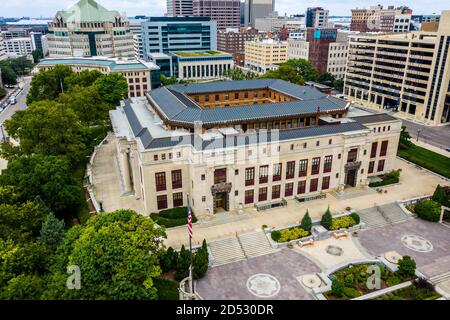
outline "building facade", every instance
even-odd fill
[[[350,27],[350,31],[369,32],[409,32],[412,21],[412,10],[407,7],[399,7],[389,6],[386,8],[380,5],[372,6],[368,8],[360,8],[352,9],[352,15]]]
[[[183,16],[192,16],[193,14],[193,0],[167,0],[167,11],[166,16],[172,17]]]
[[[265,39],[261,40],[249,41],[245,42],[245,67],[249,69],[258,73],[263,74],[270,70],[277,69],[278,65],[288,60],[288,47],[289,45],[287,41],[276,41],[272,39]]]
[[[159,67],[149,62],[137,61],[123,61],[111,58],[97,57],[93,57],[91,58],[49,58],[41,60],[37,67],[39,71],[43,70],[43,71],[51,69],[56,65],[67,65],[71,67],[73,71],[79,73],[85,70],[96,70],[104,74],[117,73],[123,75],[127,81],[129,89],[128,96],[130,97],[138,97],[145,96],[146,92],[160,85],[159,74]]]
[[[318,71],[321,74],[327,72],[328,60],[329,52],[330,48],[330,44],[336,42],[337,34],[337,29],[333,28],[308,28],[306,32],[306,40],[309,44],[309,60]]]
[[[246,28],[239,28],[241,29],[231,28],[223,30],[219,30],[217,36],[217,46],[218,50],[226,52],[232,54],[235,65],[244,66],[245,62],[245,41],[252,41],[256,36],[257,38],[259,34],[258,30],[250,27]]]
[[[50,57],[57,57],[72,56],[83,57],[96,56],[134,58],[134,48],[132,35],[127,17],[121,15],[116,11],[110,11],[100,5],[93,0],[81,0],[66,11],[58,11],[53,20],[49,24],[49,31],[48,40]]]
[[[152,17],[143,23],[142,40],[144,59],[149,60],[152,53],[164,53],[184,51],[192,51],[217,50],[217,23],[208,17]]]
[[[450,11],[443,11],[439,28],[437,32],[415,32],[399,35],[394,34],[378,35],[360,35],[350,36],[348,61],[344,92],[349,98],[376,109],[394,109],[400,115],[406,118],[419,121],[431,125],[445,124],[450,122]]]
[[[306,15],[306,27],[318,28],[321,27],[328,27],[328,22],[329,10],[325,10],[324,8],[320,7],[315,7],[311,8],[307,8]]]
[[[394,168],[401,125],[401,121],[386,114],[369,114],[352,116],[349,104],[345,101],[330,97],[309,86],[301,87],[277,79],[246,80],[170,86],[150,91],[146,98],[125,100],[120,107],[110,112],[114,130],[118,161],[125,193],[132,194],[142,202],[146,215],[171,207],[186,206],[188,196],[195,215],[208,215],[223,211],[236,211],[242,208],[254,207],[258,209],[274,207],[295,199],[299,201],[325,193],[368,184],[370,177],[386,173]],[[237,104],[233,106],[221,106],[232,100]],[[198,121],[202,121],[204,126],[198,127]],[[261,112],[252,114],[258,108]],[[321,119],[313,123],[311,119]]]
[[[236,28],[240,28],[240,0],[223,0],[219,1],[203,0],[193,0],[193,16],[200,16],[209,17],[213,20],[217,22],[217,29]]]
[[[4,45],[5,49],[7,55],[12,56],[24,56],[29,55],[32,53],[33,49],[32,39],[29,37],[18,37],[16,38],[5,39],[4,41]]]
[[[255,27],[255,20],[258,18],[263,18],[269,16],[275,9],[275,0],[245,0],[244,9],[244,26],[251,26]]]
[[[230,70],[234,64],[232,55],[228,53],[217,51],[203,51],[199,52],[191,51],[189,52],[181,52],[173,53],[173,66],[174,70],[173,74],[180,80],[189,80],[193,81],[218,79],[223,77],[226,71]]]
[[[293,31],[298,30],[305,27],[305,16],[279,16],[277,12],[273,12],[273,13],[266,17],[260,18],[255,18],[255,28],[261,31],[270,32],[277,32],[280,30],[285,28],[289,31]]]

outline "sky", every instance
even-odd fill
[[[431,14],[435,13],[439,14],[444,9],[450,10],[450,0],[388,0],[384,2],[380,0],[309,0],[305,1],[299,0],[275,0],[275,9],[282,15],[286,14],[304,13],[306,7],[319,6],[326,8],[330,10],[330,15],[351,15],[350,9],[357,7],[364,7],[377,4],[388,5],[406,5],[413,9],[413,14]],[[5,0],[0,7],[0,16],[7,17],[20,17],[24,16],[35,17],[46,17],[51,18],[59,10],[67,9],[77,1],[75,0]],[[126,13],[129,17],[137,15],[156,16],[162,16],[166,10],[166,0],[98,0],[99,3],[108,9]]]

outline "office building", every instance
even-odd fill
[[[350,27],[350,30],[354,31],[367,32],[409,32],[412,19],[412,10],[407,7],[399,7],[389,6],[386,8],[380,5],[372,6],[368,8],[360,8],[352,9],[352,15]]]
[[[351,99],[375,109],[392,109],[405,118],[418,121],[430,125],[437,125],[450,123],[450,11],[442,11],[441,21],[437,32],[416,31],[405,34],[359,35],[350,35],[347,71],[345,79],[344,93]]]
[[[225,30],[219,30],[217,36],[217,46],[218,50],[226,52],[232,54],[235,65],[244,66],[245,60],[245,45],[244,45],[246,41],[251,41],[259,36],[258,30],[250,27],[246,27],[238,29],[234,28],[229,28]]]
[[[310,8],[307,8],[306,15],[306,27],[313,28],[328,27],[328,22],[329,10],[326,10],[321,7],[314,7]]]
[[[192,16],[193,14],[193,0],[167,0],[167,11],[166,16],[170,17],[185,16]]]
[[[4,39],[4,45],[7,56],[14,57],[20,56],[24,56],[32,54],[33,49],[32,40],[30,37],[25,37],[21,38],[16,38]]]
[[[133,58],[135,54],[134,51],[133,39],[129,24],[126,16],[122,16],[116,11],[110,11],[100,5],[93,0],[81,0],[66,11],[58,11],[53,20],[49,24],[49,33],[48,40],[50,57],[56,57],[73,56],[82,57],[97,56],[114,57]]]
[[[245,81],[232,81],[168,86],[149,91],[146,98],[134,98],[123,101],[120,106],[110,112],[116,147],[123,194],[131,194],[142,203],[146,215],[168,208],[186,206],[188,193],[192,209],[199,218],[225,211],[237,211],[242,208],[254,208],[261,210],[282,205],[293,205],[293,201],[302,201],[325,193],[342,191],[346,188],[368,185],[370,178],[386,173],[395,168],[396,155],[401,127],[401,121],[386,114],[372,114],[361,110],[355,113],[346,101],[329,96],[310,86],[300,86],[276,79],[260,79]]]
[[[273,13],[266,17],[260,18],[255,18],[255,28],[260,31],[271,32],[277,32],[282,29],[286,29],[289,31],[293,31],[298,30],[305,27],[305,20],[304,16],[279,16],[277,12],[273,12]]]
[[[275,0],[245,0],[244,9],[244,26],[251,26],[255,27],[255,20],[258,18],[263,18],[269,16],[275,9]]]
[[[223,0],[219,1],[203,0],[193,0],[193,16],[200,16],[209,17],[213,20],[217,22],[217,29],[236,28],[240,28],[240,0]]]
[[[249,41],[245,42],[245,67],[251,70],[260,74],[263,74],[270,70],[277,69],[279,64],[287,61],[288,57],[288,41],[277,41],[273,39],[264,39],[260,40]]]

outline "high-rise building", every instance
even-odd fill
[[[270,70],[277,69],[279,64],[287,61],[288,57],[288,41],[277,41],[273,39],[264,39],[260,40],[249,41],[245,42],[245,67],[249,69],[258,73],[263,74]]]
[[[253,40],[254,38],[258,36],[258,30],[250,27],[237,29],[238,28],[229,28],[225,30],[219,30],[217,37],[217,48],[222,51],[227,52],[233,55],[233,59],[235,64],[240,66],[244,66],[245,58],[245,42]]]
[[[275,10],[274,12],[267,16],[263,18],[256,18],[255,21],[254,27],[260,31],[271,32],[277,32],[282,29],[286,29],[289,31],[294,31],[305,27],[305,16],[279,16]]]
[[[350,36],[347,69],[345,80],[344,93],[351,99],[375,109],[392,109],[398,111],[399,116],[431,125],[450,123],[450,11],[443,11],[437,33],[421,31],[402,34],[389,34],[373,35],[363,34]]]
[[[219,1],[203,0],[193,0],[193,16],[202,16],[209,17],[213,20],[217,22],[217,29],[234,28],[240,28],[240,0],[223,0]]]
[[[352,9],[352,15],[350,27],[350,30],[364,32],[409,32],[412,19],[412,10],[407,7],[399,7],[389,6],[386,8],[380,5],[372,6],[368,8],[361,8]]]
[[[313,7],[311,8],[307,8],[306,15],[306,27],[318,28],[321,27],[326,27],[328,26],[328,22],[329,10],[325,10],[324,8],[320,7]]]
[[[134,48],[132,35],[127,17],[120,14],[116,11],[110,11],[100,5],[93,0],[81,0],[66,11],[58,11],[53,19],[49,24],[49,34],[48,38],[49,46],[49,53],[51,57],[76,56],[84,57],[89,56],[122,57],[130,58],[134,57]]]
[[[275,9],[275,0],[245,0],[244,17],[244,22],[245,26],[255,26],[255,18],[263,18],[270,15]]]
[[[15,38],[5,39],[4,42],[5,50],[7,55],[12,57],[29,55],[31,54],[33,50],[32,41],[30,37],[20,37]]]
[[[151,17],[143,23],[142,38],[142,42],[144,59],[150,60],[150,54],[155,53],[165,53],[181,51],[192,51],[217,50],[217,26],[216,21],[212,21],[210,17]]]
[[[193,14],[193,0],[167,0],[167,11],[166,16],[172,17],[183,16],[192,16]]]

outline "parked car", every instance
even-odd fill
[[[450,147],[447,147],[445,150],[449,152],[450,152]]]
[[[17,102],[16,97],[12,97],[9,99],[9,103],[12,105],[16,104]]]

